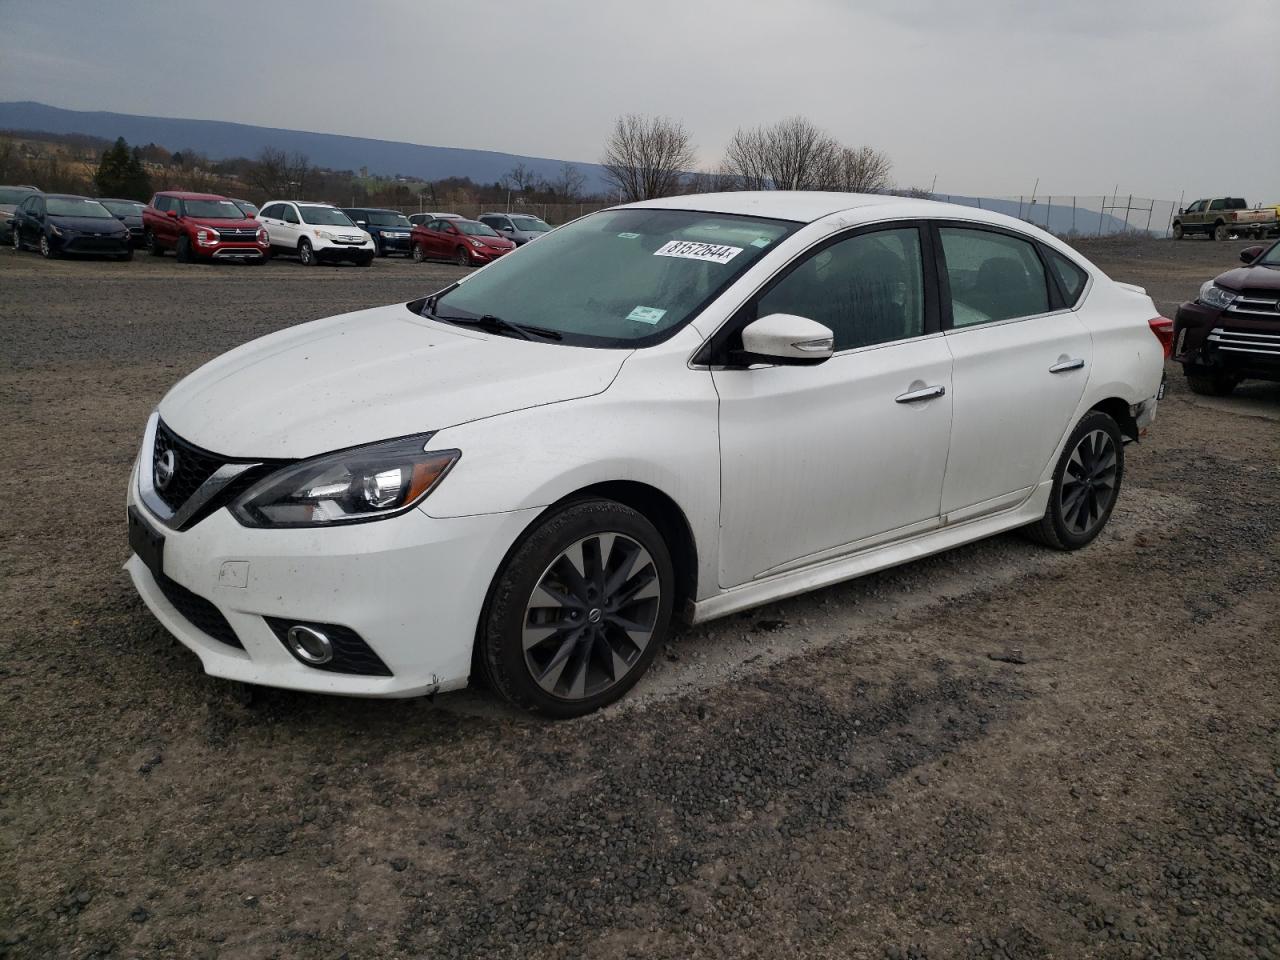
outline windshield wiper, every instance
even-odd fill
[[[484,314],[477,318],[470,318],[433,315],[435,319],[458,325],[473,326],[495,333],[504,333],[528,340],[541,339],[551,341],[559,341],[564,338],[559,332],[543,328],[514,323],[492,314]]]

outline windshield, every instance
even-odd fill
[[[525,232],[547,232],[551,230],[551,226],[536,217],[526,216],[514,216],[512,219],[516,229]]]
[[[233,201],[246,217],[255,217],[259,211],[257,207],[248,201],[240,200]]]
[[[33,194],[35,191],[29,189],[6,187],[0,187],[0,204],[15,205],[19,204],[27,197]]]
[[[71,217],[101,219],[114,219],[111,213],[101,204],[96,200],[81,198],[69,198],[49,197],[46,201],[48,215],[55,217]]]
[[[341,211],[333,207],[298,205],[304,223],[320,225],[354,226],[349,217]]]
[[[1255,263],[1267,266],[1275,266],[1280,267],[1280,240],[1271,246]]]
[[[183,201],[185,215],[190,217],[220,219],[245,219],[243,212],[232,200],[188,200]]]
[[[122,216],[141,216],[143,209],[143,204],[137,202],[108,200],[106,201],[100,201],[113,215]]]
[[[587,216],[486,267],[438,298],[431,313],[438,318],[476,319],[489,314],[514,323],[560,332],[564,343],[611,347],[633,347],[662,339],[689,320],[765,252],[799,226],[794,223],[715,213],[645,209],[623,209]]]
[[[395,226],[408,228],[412,226],[408,220],[403,214],[386,211],[370,211],[368,214],[367,222],[373,225],[380,226]]]
[[[456,220],[451,222],[464,234],[475,236],[490,236],[495,237],[499,235],[490,227],[480,222],[463,220]]]

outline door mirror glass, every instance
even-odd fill
[[[1265,249],[1263,245],[1253,245],[1241,251],[1239,256],[1241,261],[1246,264],[1250,264],[1260,256]]]
[[[742,330],[743,350],[732,358],[736,361],[747,363],[764,363],[780,365],[811,365],[821,363],[831,357],[834,351],[834,335],[829,328],[808,318],[791,314],[774,313],[753,321]]]

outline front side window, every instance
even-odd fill
[[[1045,248],[1048,261],[1060,287],[1067,307],[1073,307],[1078,303],[1086,285],[1088,276],[1086,271],[1068,258],[1054,250]]]
[[[1203,208],[1205,201],[1201,200],[1195,202],[1189,207],[1187,209],[1187,213],[1192,214],[1200,212]]]
[[[1047,313],[1050,307],[1045,271],[1031,241],[988,230],[942,227],[940,233],[951,295],[953,326],[957,328]]]
[[[168,211],[170,208],[170,198],[163,196],[156,196],[153,200],[153,207],[158,211],[163,213]]]
[[[756,318],[775,313],[801,315],[829,327],[834,335],[834,349],[838,351],[917,336],[924,332],[924,296],[921,245],[917,228],[909,227],[858,234],[825,247],[792,270],[758,301]]]
[[[584,217],[521,249],[520,255],[501,258],[426,305],[437,319],[477,320],[487,315],[558,334],[565,344],[627,348],[663,340],[692,317],[771,248],[798,227],[793,222],[706,212],[639,208],[606,211]]]
[[[297,212],[290,205],[282,205],[282,218],[286,223],[295,224],[299,223],[299,217]]]

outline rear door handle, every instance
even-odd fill
[[[944,396],[946,391],[945,386],[939,385],[935,386],[929,386],[902,394],[895,397],[895,402],[904,404],[920,402]]]
[[[1049,368],[1049,372],[1054,374],[1066,372],[1083,368],[1085,364],[1085,360],[1081,358],[1075,358],[1056,363]]]

